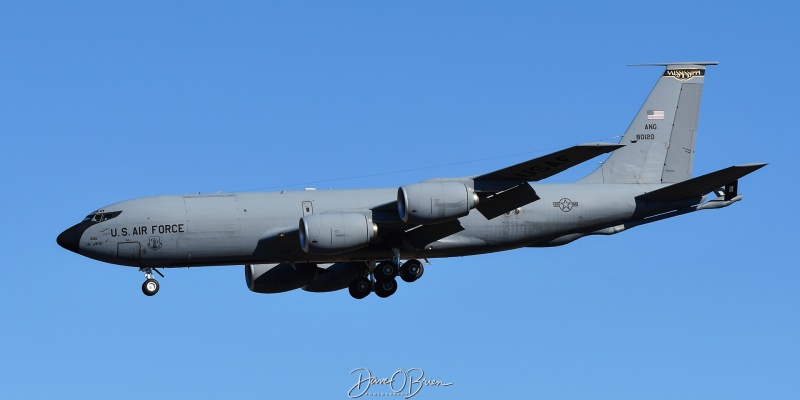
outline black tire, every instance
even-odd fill
[[[352,297],[356,299],[362,299],[369,295],[372,290],[372,284],[366,277],[362,277],[352,281],[349,286],[349,292]]]
[[[413,282],[420,278],[424,272],[424,267],[420,261],[413,259],[403,264],[401,268],[401,272],[400,277],[406,282]]]
[[[374,272],[375,279],[379,282],[390,280],[395,278],[398,274],[398,268],[396,264],[392,261],[384,261],[379,263]]]
[[[156,294],[159,290],[160,286],[157,280],[150,278],[152,279],[147,279],[142,285],[142,290],[144,294],[148,296],[152,296]]]
[[[394,278],[382,281],[376,283],[375,287],[375,291],[376,295],[382,298],[386,298],[390,296],[396,292],[398,284]]]

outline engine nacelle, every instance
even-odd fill
[[[398,211],[403,222],[423,225],[441,223],[468,215],[471,209],[475,208],[479,201],[477,194],[463,183],[455,182],[426,182],[402,186],[398,190]]]
[[[365,275],[368,270],[366,262],[341,262],[332,264],[296,263],[268,264],[259,264],[245,265],[245,276],[247,285],[250,290],[257,293],[279,293],[301,288],[310,292],[326,292],[339,290],[347,287],[355,279]]]
[[[245,276],[247,285],[250,290],[257,293],[278,293],[293,290],[307,285],[318,276],[317,266],[315,264],[297,263],[284,263],[280,264],[251,264],[245,265]]]
[[[318,255],[333,255],[340,254],[366,247],[377,234],[377,226],[365,215],[357,213],[332,213],[330,214],[318,214],[301,217],[299,224],[299,236],[301,246],[306,253]]]
[[[352,281],[360,277],[367,275],[368,269],[367,263],[363,262],[341,262],[332,264],[318,264],[319,275],[306,286],[302,287],[303,290],[310,292],[329,292],[347,288]]]

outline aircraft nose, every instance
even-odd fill
[[[79,252],[80,243],[82,235],[86,228],[85,224],[77,224],[59,234],[57,238],[57,243],[62,247],[70,251],[77,253]]]

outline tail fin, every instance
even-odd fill
[[[718,64],[715,62],[685,62],[687,63],[646,64],[650,66],[666,66],[665,70],[625,133],[619,143],[627,146],[613,152],[600,167],[581,181],[587,183],[677,183],[691,178],[700,102],[706,66]]]

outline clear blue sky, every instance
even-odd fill
[[[357,376],[349,371],[368,367],[376,377],[388,377],[398,369],[422,368],[428,377],[454,383],[450,388],[424,388],[415,399],[511,398],[548,399],[786,399],[800,397],[800,278],[796,258],[797,197],[798,7],[792,2],[262,2],[211,3],[207,2],[15,2],[0,2],[0,167],[3,189],[2,260],[3,287],[0,291],[0,397],[11,399],[272,398],[345,399]],[[392,298],[355,301],[345,292],[260,295],[247,291],[241,266],[166,270],[159,295],[148,299],[139,291],[143,277],[136,269],[103,264],[68,252],[55,245],[56,235],[95,209],[120,200],[149,195],[266,189],[394,187],[438,176],[461,176],[489,171],[576,143],[611,139],[623,132],[661,72],[660,68],[632,68],[627,63],[719,60],[706,74],[694,173],[701,174],[739,163],[770,162],[769,166],[740,181],[744,201],[729,208],[681,217],[609,237],[591,237],[561,248],[520,250],[465,258],[433,260],[420,282],[402,285]],[[587,172],[592,165],[550,179],[567,183]]]

